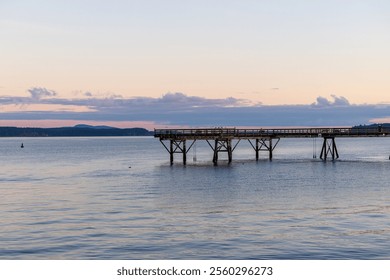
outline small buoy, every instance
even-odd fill
[[[131,166],[128,167],[131,168]]]
[[[24,148],[24,144],[22,142],[21,147],[22,148]]]

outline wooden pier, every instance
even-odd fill
[[[390,128],[378,126],[374,128],[370,127],[327,128],[295,128],[259,129],[216,128],[177,129],[154,129],[154,137],[158,138],[170,155],[170,163],[173,164],[174,160],[174,153],[182,154],[184,166],[187,160],[187,154],[196,141],[205,140],[213,151],[213,162],[216,166],[218,162],[218,154],[225,151],[228,155],[228,162],[231,163],[233,156],[233,152],[242,140],[247,140],[255,151],[256,160],[259,160],[259,151],[267,151],[270,161],[273,156],[273,151],[279,142],[281,138],[322,138],[323,142],[320,155],[320,158],[325,161],[329,158],[333,160],[339,158],[335,137],[381,137],[390,136]],[[238,141],[233,146],[233,140]]]

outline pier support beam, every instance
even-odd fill
[[[259,158],[259,152],[262,151],[267,151],[269,154],[269,160],[272,160],[273,156],[273,151],[279,142],[280,140],[280,138],[274,138],[270,137],[272,138],[266,138],[256,139],[255,141],[255,145],[252,143],[250,139],[248,139],[248,141],[251,145],[254,150],[255,150],[256,155],[256,159],[258,162]],[[273,139],[276,139],[276,141],[273,145]]]
[[[186,156],[187,152],[186,147],[186,140],[184,140],[183,143],[182,154],[183,152],[183,164],[186,165]]]
[[[186,140],[180,139],[173,139],[169,140],[169,149],[161,139],[160,141],[170,155],[170,164],[173,165],[174,159],[174,154],[177,153],[182,153],[183,160],[183,164],[186,165],[187,159],[187,154],[195,142],[196,140],[193,141],[188,149],[187,148],[186,144]]]
[[[232,155],[233,151],[237,145],[239,143],[237,143],[235,147],[232,147],[232,140],[230,139],[215,139],[214,141],[214,145],[211,145],[209,141],[207,140],[206,140],[210,147],[212,148],[213,152],[213,161],[214,165],[217,165],[218,163],[218,153],[221,152],[227,152],[228,156],[228,163],[231,163],[232,161]]]
[[[269,142],[269,147],[268,145],[269,151],[269,160],[272,160],[273,154],[272,137],[271,139],[270,137]]]
[[[173,140],[170,140],[170,150],[168,151],[170,154],[170,163],[172,166],[174,159],[174,153],[173,144]]]
[[[332,160],[339,158],[339,153],[338,155],[337,147],[335,141],[335,137],[333,136],[326,136],[322,138],[324,139],[321,151],[320,158],[325,161],[326,161],[329,154],[332,158]]]
[[[214,165],[217,165],[218,157],[218,140],[215,140],[215,143],[213,151],[214,151],[213,157],[213,161]]]

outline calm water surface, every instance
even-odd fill
[[[317,158],[313,159],[313,153],[318,157],[321,141],[308,139],[282,139],[274,151],[274,161],[268,161],[266,153],[261,154],[261,159],[256,163],[254,152],[247,142],[240,143],[233,154],[233,162],[230,166],[223,159],[217,167],[212,166],[212,152],[206,143],[197,142],[196,153],[189,151],[187,166],[183,166],[178,155],[174,166],[169,166],[169,156],[158,140],[150,138],[0,138],[0,212],[0,259],[390,259],[390,138],[337,139],[340,160],[323,162]],[[25,149],[19,148],[23,141]]]

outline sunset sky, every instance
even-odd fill
[[[254,126],[291,125],[295,126],[344,125],[390,121],[390,1],[332,0],[321,1],[283,0],[114,0],[110,1],[90,0],[0,0],[0,125],[35,126],[59,126],[79,123],[110,124],[121,127],[138,126],[156,127],[167,126]]]

